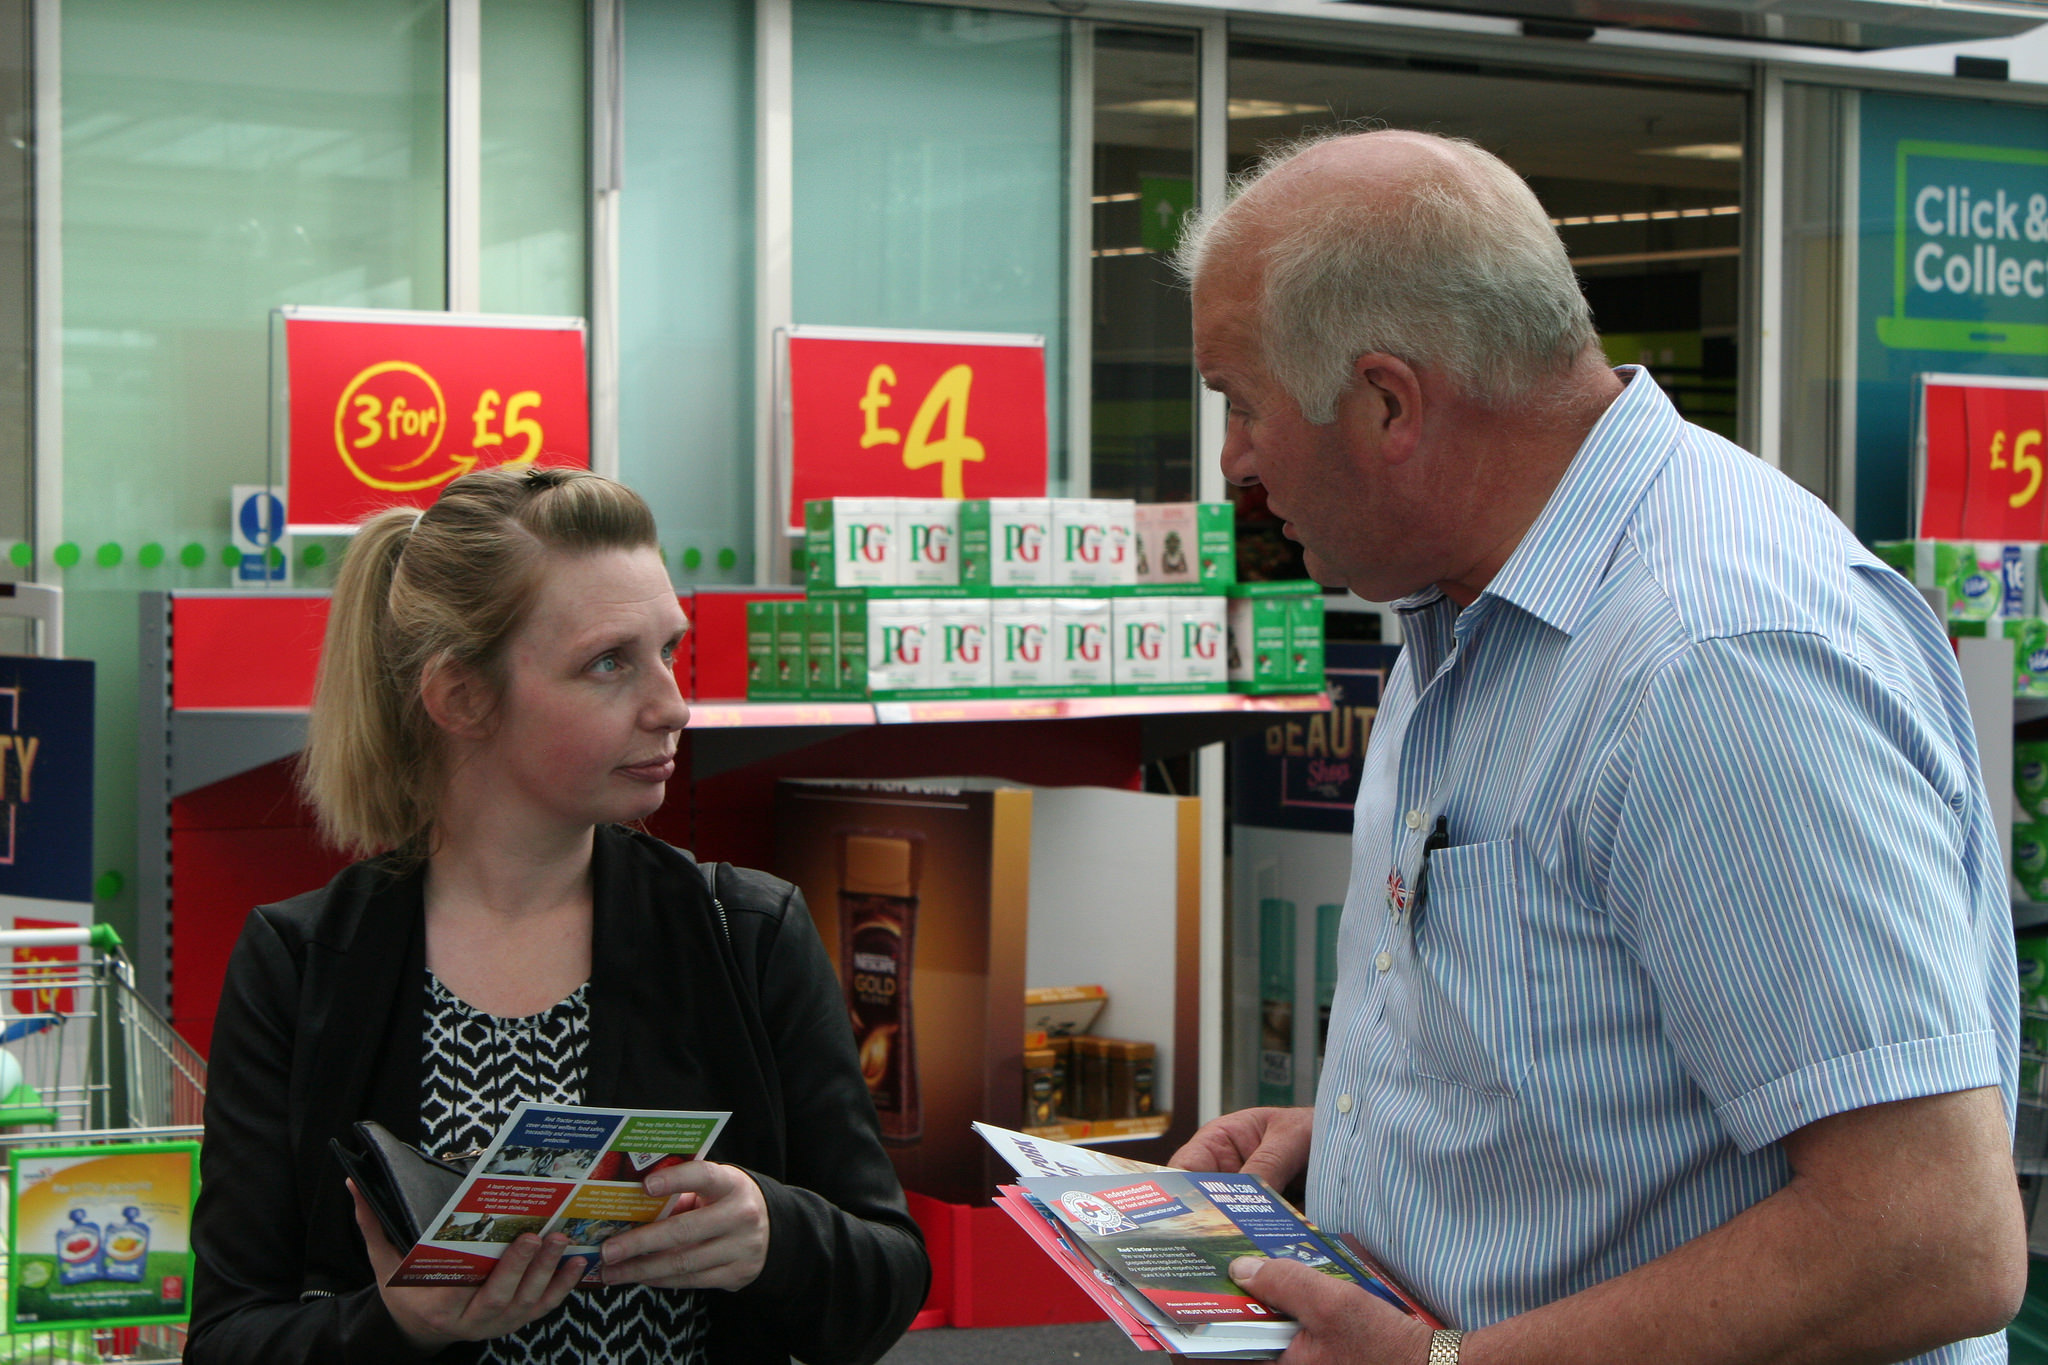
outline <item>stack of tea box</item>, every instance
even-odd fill
[[[2035,543],[1916,541],[1878,542],[1872,550],[1917,586],[1938,596],[1951,636],[2003,635],[2015,642],[2014,695],[2021,697],[2048,698],[2048,621],[2043,616],[2037,570],[2040,546]]]
[[[1236,585],[1233,510],[1228,503],[1139,504],[1116,499],[935,499],[844,498],[813,501],[806,506],[806,600],[750,604],[748,622],[750,700],[881,700],[1318,690],[1322,685],[1321,592],[1311,583]]]

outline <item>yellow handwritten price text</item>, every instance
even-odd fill
[[[545,438],[535,414],[542,403],[538,391],[519,391],[504,399],[498,389],[485,389],[470,417],[474,425],[472,452],[441,451],[449,425],[447,403],[438,382],[425,369],[406,361],[386,361],[364,368],[345,388],[335,410],[335,445],[346,466],[364,485],[388,491],[410,491],[436,486],[474,467],[487,449],[518,441],[522,447],[502,463],[527,464],[538,456]]]
[[[955,365],[939,376],[923,399],[910,425],[907,442],[901,432],[882,425],[882,411],[894,402],[884,389],[896,387],[897,379],[893,369],[885,364],[872,368],[863,397],[857,402],[865,417],[860,447],[867,450],[879,444],[901,445],[903,468],[914,470],[940,465],[942,498],[965,498],[963,469],[966,462],[983,462],[987,456],[982,442],[967,434],[968,411],[973,375],[971,365]],[[943,435],[934,440],[931,433],[944,413]]]
[[[2011,446],[2010,462],[2006,457],[2008,433],[2001,429],[1994,434],[1990,448],[1990,468],[1995,471],[2008,469],[2027,478],[2025,486],[2009,495],[2009,506],[2016,509],[2028,505],[2040,492],[2043,475],[2043,466],[2039,451],[2043,438],[2042,429],[2030,429],[2021,432]]]

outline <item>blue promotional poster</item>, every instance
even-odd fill
[[[91,897],[94,664],[90,661],[0,656],[0,906],[13,914],[6,901],[65,902],[90,907]]]
[[[1867,540],[1908,538],[1912,502],[1914,377],[1926,373],[2048,377],[2048,109],[1866,92],[1860,96],[1857,232],[1856,531]]]

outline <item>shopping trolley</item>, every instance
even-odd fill
[[[111,925],[0,932],[0,1180],[5,1180],[19,1150],[200,1137],[206,1063],[136,990],[133,970]],[[0,1333],[0,1365],[71,1365],[75,1362],[179,1362],[185,1337],[184,1324],[135,1327]],[[0,1252],[0,1285],[5,1285],[8,1262]]]

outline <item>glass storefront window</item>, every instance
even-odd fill
[[[1854,128],[1856,155],[1850,160],[1856,261],[1853,284],[1855,528],[1867,541],[1911,535],[1915,380],[1923,372],[2048,378],[2048,278],[2040,269],[2048,250],[2048,112],[2033,106],[1862,92],[1845,121]]]
[[[33,120],[28,0],[7,0],[0,4],[0,582],[30,578],[32,525],[31,347],[33,338],[32,159]],[[0,620],[0,653],[28,652],[32,637],[21,621]]]
[[[1734,439],[1737,428],[1737,344],[1742,214],[1743,95],[1737,92],[1572,73],[1466,67],[1447,72],[1440,60],[1233,43],[1230,90],[1231,170],[1249,165],[1267,144],[1350,121],[1435,131],[1471,139],[1504,159],[1528,180],[1563,235],[1613,362],[1644,363],[1689,419]]]
[[[649,499],[677,582],[752,582],[753,432],[754,19],[747,0],[624,0],[624,162],[619,234],[620,476]]]
[[[1189,297],[1165,259],[1178,241],[1180,222],[1196,206],[1197,52],[1194,35],[1098,27],[1093,34],[1095,83],[1090,326],[1092,492],[1098,497],[1132,497],[1145,502],[1184,501],[1195,497],[1194,440],[1195,383]]]
[[[584,4],[571,0],[482,0],[480,37],[481,167],[481,307],[487,312],[568,316],[587,315],[587,237],[589,213],[587,47],[588,18]]]
[[[1039,334],[1046,338],[1051,468],[1057,485],[1065,462],[1064,339],[1067,164],[1065,105],[1066,23],[1059,19],[863,0],[794,0],[793,13],[794,158],[793,321],[800,324]]]
[[[444,7],[436,0],[357,0],[345,5],[308,5],[289,0],[68,0],[63,9],[63,544],[52,548],[66,586],[68,652],[98,660],[97,865],[123,871],[127,889],[99,909],[125,932],[133,927],[137,588],[222,587],[230,485],[266,480],[270,310],[282,304],[439,308],[444,304]]]

